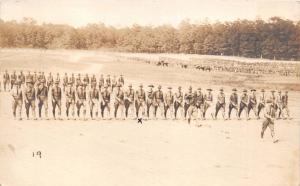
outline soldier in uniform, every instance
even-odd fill
[[[76,79],[76,90],[79,86],[80,85],[82,84],[81,75],[81,74],[79,73]]]
[[[180,111],[181,116],[182,118],[183,110],[183,94],[181,90],[181,85],[180,87],[179,85],[178,90],[179,91],[175,92],[174,99],[174,118],[177,119],[177,113],[179,109]]]
[[[197,115],[197,119],[200,115],[200,119],[201,117],[203,120],[204,107],[204,96],[202,92],[201,93],[201,88],[198,88],[197,90],[196,97],[196,101]]]
[[[66,72],[63,78],[63,91],[65,91],[65,89],[68,84],[68,76]]]
[[[92,82],[91,85],[92,88],[91,89],[89,92],[89,98],[90,114],[91,118],[94,119],[94,117],[93,113],[95,112],[96,119],[97,117],[98,119],[99,106],[100,104],[99,99],[100,97],[99,90],[96,89],[96,82]]]
[[[109,87],[111,87],[111,80],[110,75],[107,75],[107,77],[105,81],[106,85]]]
[[[233,91],[233,92],[230,97],[229,110],[228,115],[228,119],[232,118],[231,117],[232,108],[233,109],[237,110],[236,111],[236,115],[238,119],[238,96],[236,92],[238,90],[235,88],[231,90]]]
[[[43,78],[40,82],[40,83],[37,89],[37,93],[36,96],[37,94],[38,104],[39,118],[41,118],[41,114],[42,108],[44,105],[45,114],[45,118],[48,119],[48,89],[45,85],[45,81]]]
[[[18,75],[18,80],[21,85],[21,87],[24,87],[25,81],[25,76],[22,70],[21,69],[19,76]]]
[[[146,106],[147,118],[150,119],[150,109],[153,110],[154,108],[154,93],[153,88],[154,86],[152,85],[147,86],[149,87],[149,90],[147,91],[146,100]]]
[[[3,76],[3,81],[4,91],[7,91],[7,87],[9,87],[10,79],[9,73],[8,73],[6,69],[5,72]]]
[[[47,84],[48,90],[52,89],[53,84],[54,80],[52,75],[51,72],[50,72],[47,78]]]
[[[93,74],[91,78],[91,88],[92,86],[92,85],[96,85],[97,87],[97,80],[95,74]],[[100,89],[99,88],[99,90],[100,90]]]
[[[223,91],[223,87],[222,89],[221,87],[220,92],[217,98],[216,109],[214,119],[217,119],[217,116],[220,109],[222,112],[222,116],[224,120],[226,119],[225,116],[225,108],[226,104],[225,99],[225,95]]]
[[[27,79],[27,85],[24,91],[25,108],[26,110],[27,119],[29,119],[29,110],[31,107],[33,117],[36,121],[35,108],[35,104],[36,94],[33,82],[29,79],[28,81]]]
[[[13,90],[12,88],[11,93],[13,98],[12,103],[12,107],[14,119],[16,119],[17,118],[17,114],[18,114],[18,119],[21,120],[22,120],[22,116],[21,115],[22,111],[23,97],[22,89],[20,87],[20,81],[16,81],[13,86]]]
[[[33,84],[35,87],[38,80],[38,76],[36,71],[35,70],[32,78],[33,80]]]
[[[83,79],[83,84],[85,91],[90,82],[88,74],[86,74],[86,75]]]
[[[101,92],[102,96],[101,108],[101,112],[102,118],[104,118],[104,114],[105,108],[107,109],[108,113],[108,119],[110,119],[110,102],[111,94],[108,89],[108,86],[106,85],[104,85],[104,89],[102,93]]]
[[[61,74],[57,73],[55,78],[54,81],[59,83],[57,84],[60,84],[60,75]]]
[[[279,112],[275,114],[277,114],[277,118],[275,119],[280,119],[281,118],[282,108],[282,97],[280,89],[278,92],[278,95],[277,95],[275,100],[277,109],[278,111]]]
[[[82,107],[83,110],[83,118],[85,121],[86,117],[86,102],[87,98],[86,91],[84,87],[83,83],[82,83],[78,85],[77,94],[77,100],[76,104],[77,110],[77,117],[80,118],[80,113]]]
[[[267,100],[267,105],[265,111],[265,115],[264,113],[265,120],[263,121],[261,133],[261,138],[265,137],[264,136],[264,133],[267,128],[268,127],[269,127],[271,131],[271,135],[273,139],[274,144],[275,143],[279,141],[275,138],[274,126],[275,110],[273,101],[271,100]]]
[[[164,116],[166,120],[167,118],[167,113],[169,109],[170,114],[170,118],[173,119],[174,115],[174,95],[172,91],[172,87],[168,87],[168,91],[169,90],[165,95],[164,102],[165,100]]]
[[[55,82],[54,86],[51,91],[52,95],[52,113],[55,120],[56,118],[56,106],[58,109],[58,114],[60,120],[61,118],[60,119],[61,115],[61,105],[62,91],[60,87],[59,86],[59,80],[56,79]]]
[[[117,89],[115,95],[114,110],[114,116],[116,120],[118,111],[118,109],[122,119],[125,119],[124,112],[124,93],[122,89],[121,91],[121,85],[117,85]]]
[[[136,116],[137,118],[145,116],[145,112],[146,96],[144,89],[143,91],[143,87],[142,83],[139,87],[139,91],[138,89],[135,94],[136,96],[135,104],[136,112]],[[141,115],[140,113],[141,111]]]
[[[70,78],[69,79],[68,83],[69,82],[70,82],[72,86],[72,88],[75,84],[76,79],[75,78],[74,73],[72,73]]]
[[[154,92],[154,117],[157,118],[157,112],[158,108],[159,108],[161,116],[162,119],[164,116],[164,97],[163,93],[161,89],[161,85],[159,85],[158,88],[158,90]]]
[[[187,113],[188,111],[188,124],[190,124],[192,118],[195,112],[196,113],[197,113],[197,109],[196,105],[197,99],[197,92],[195,91],[196,92],[192,93],[189,99],[189,105]]]
[[[188,109],[190,105],[190,101],[191,101],[193,95],[192,88],[190,85],[188,93],[185,94],[184,99],[185,100],[184,107],[184,118],[186,119]]]
[[[70,81],[69,80],[68,85],[65,91],[66,99],[66,115],[69,120],[69,113],[71,107],[71,113],[74,120],[75,118],[75,101],[76,97],[75,95],[75,91],[73,87],[73,83]]]
[[[105,84],[103,74],[101,74],[99,80],[99,89],[101,92],[103,85],[104,87],[104,82]]]
[[[212,89],[208,88],[210,89],[207,89],[207,92],[204,97],[204,109],[203,118],[205,121],[206,117],[206,113],[209,113],[213,119],[214,117],[212,111],[211,112],[213,100]]]
[[[10,78],[11,84],[10,90],[11,88],[12,90],[12,88],[14,84],[17,80],[17,78],[16,71],[14,71]]]
[[[249,101],[248,95],[247,93],[247,89],[246,91],[244,88],[243,93],[241,96],[241,100],[239,109],[238,118],[241,119],[240,117],[243,110],[246,109],[246,115],[247,119],[249,118],[248,111],[247,112]]]
[[[124,78],[122,74],[121,74],[118,80],[118,83],[123,86],[124,86],[124,82],[125,84],[124,79]]]
[[[282,97],[282,107],[283,119],[285,119],[290,118],[288,104],[288,91],[285,91],[285,93]]]
[[[130,109],[130,113],[132,117],[134,113],[134,100],[135,96],[134,91],[132,88],[132,86],[130,83],[128,87],[130,88],[125,92],[124,104],[125,106],[125,115],[127,119],[128,117],[128,113]]]
[[[111,81],[111,85],[112,87],[111,91],[113,92],[115,87],[117,87],[118,83],[115,75],[114,75],[112,80]]]
[[[257,115],[257,109],[256,111],[257,104],[256,93],[255,95],[256,90],[254,89],[251,90],[252,94],[252,95],[249,96],[249,100],[248,107],[247,112],[248,110],[248,117],[249,115],[251,110],[253,110],[256,117],[258,118]]]
[[[260,97],[258,107],[257,117],[260,118],[260,114],[263,109],[265,108],[265,90],[263,89],[262,88]]]

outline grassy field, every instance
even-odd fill
[[[194,122],[189,126],[186,121],[153,120],[145,121],[142,126],[134,120],[119,121],[114,120],[86,121],[77,120],[75,121],[33,120],[16,121],[12,119],[11,108],[11,98],[9,92],[0,92],[0,186],[7,186],[81,186],[85,185],[92,186],[118,186],[129,185],[133,186],[148,185],[180,186],[184,185],[193,186],[197,185],[218,186],[228,185],[233,186],[250,186],[254,185],[263,186],[299,186],[300,148],[300,81],[295,77],[283,77],[267,75],[261,75],[201,72],[192,69],[166,68],[159,67],[149,64],[127,60],[128,56],[137,56],[154,59],[156,55],[144,54],[130,54],[93,51],[57,50],[1,49],[0,54],[0,70],[22,70],[41,71],[56,73],[77,73],[125,75],[125,84],[132,83],[135,88],[141,83],[146,84],[162,85],[164,90],[169,86],[176,87],[180,85],[186,90],[188,86],[205,88],[210,87],[214,89],[214,95],[218,93],[218,88],[223,87],[228,98],[232,88],[237,88],[240,95],[243,88],[252,88],[269,90],[274,89],[290,90],[289,99],[292,120],[278,120],[275,124],[275,133],[280,142],[273,144],[268,129],[264,139],[260,139],[260,132],[262,120],[243,120],[239,121],[235,119],[229,121],[217,120],[200,121],[201,127],[196,127]],[[32,152],[42,151],[42,158],[32,157]],[[187,59],[186,55],[174,55],[179,59]]]

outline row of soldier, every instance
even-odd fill
[[[42,117],[42,107],[45,111],[45,117],[48,118],[48,100],[51,100],[53,117],[56,118],[56,112],[61,119],[62,98],[65,97],[66,118],[75,118],[75,105],[77,112],[77,117],[86,119],[87,106],[89,104],[90,118],[110,118],[111,107],[113,107],[115,118],[156,118],[159,110],[160,114],[160,118],[174,118],[172,119],[187,118],[189,123],[194,116],[204,120],[208,116],[217,119],[218,113],[221,112],[223,119],[230,119],[232,110],[236,110],[237,117],[239,120],[244,109],[245,110],[247,120],[252,109],[257,119],[264,108],[267,98],[263,89],[258,101],[256,97],[256,90],[252,88],[250,96],[247,94],[247,90],[243,90],[243,93],[238,100],[237,90],[234,88],[229,100],[227,118],[225,115],[226,104],[225,95],[221,88],[215,103],[213,99],[212,89],[207,89],[207,93],[202,93],[201,88],[194,92],[191,86],[184,95],[180,86],[173,94],[172,87],[168,87],[168,91],[164,94],[159,85],[156,91],[153,90],[154,86],[149,84],[149,90],[146,92],[141,84],[136,92],[130,84],[127,90],[123,90],[125,84],[117,83],[116,88],[111,85],[109,86],[105,83],[103,87],[96,81],[91,81],[90,87],[81,82],[74,85],[73,81],[68,81],[66,87],[60,88],[60,82],[56,79],[53,86],[43,79],[39,80],[35,87],[35,84],[30,77],[26,81],[26,86],[19,80],[15,81],[11,92],[13,99],[13,115],[21,120],[21,113],[23,102],[25,103],[26,114],[28,119],[30,108],[35,119],[35,105],[38,104],[39,117]],[[271,91],[269,98],[276,109],[277,118],[283,117],[285,118],[289,117],[288,100],[288,91],[283,96],[279,90],[276,96],[275,91]],[[104,116],[106,110],[108,116]]]

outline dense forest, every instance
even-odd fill
[[[295,22],[277,17],[272,17],[268,21],[260,20],[251,21],[247,20],[239,20],[232,22],[203,23],[193,24],[186,20],[182,21],[180,25],[176,28],[170,25],[152,26],[144,26],[134,25],[130,27],[117,28],[111,26],[107,26],[102,23],[96,24],[90,24],[84,27],[75,28],[69,25],[49,24],[37,24],[36,21],[30,18],[24,18],[21,22],[13,21],[6,21],[0,20],[0,47],[5,48],[36,48],[53,49],[57,48],[72,49],[94,49],[107,48],[118,51],[137,52],[160,53],[164,52],[173,53],[189,53],[215,55],[242,56],[246,57],[295,60],[300,60],[300,21]]]

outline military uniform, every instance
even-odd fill
[[[231,116],[232,109],[235,109],[236,111],[236,115],[238,118],[238,96],[236,92],[235,93],[236,89],[233,89],[234,92],[231,94],[230,99],[229,108],[228,117],[230,120]]]
[[[66,115],[69,119],[69,113],[71,107],[71,113],[74,120],[75,114],[75,91],[73,87],[72,86],[72,82],[68,82],[69,86],[67,87],[65,91],[66,99]]]
[[[188,123],[190,124],[192,118],[194,113],[197,113],[197,109],[196,105],[197,99],[197,93],[195,92],[193,93],[192,94],[189,101],[189,107],[187,113],[188,111]]]
[[[105,82],[104,83],[104,79],[102,75],[101,75],[99,79],[99,88],[100,92],[102,88],[103,87]]]
[[[73,73],[72,76],[69,78],[68,83],[70,83],[72,87],[75,85],[75,81],[76,81]]]
[[[42,85],[37,88],[37,97],[39,102],[38,103],[39,114],[39,118],[41,118],[41,113],[43,105],[44,107],[45,113],[45,117],[48,118],[48,88],[46,86]],[[41,83],[45,83],[44,79],[43,81],[42,79]]]
[[[271,135],[273,139],[273,143],[274,142],[278,141],[275,139],[274,124],[275,112],[274,103],[273,105],[272,100],[269,100],[269,104],[267,106],[265,110],[265,115],[264,113],[265,120],[263,121],[261,134],[261,138],[262,138],[264,137],[264,133],[267,127],[269,127],[271,131]]]
[[[91,78],[91,86],[95,85],[96,87],[97,83],[97,80],[94,74]]]
[[[249,118],[247,108],[248,110],[249,98],[247,94],[247,91],[246,90],[242,91],[245,93],[242,95],[241,96],[241,100],[239,110],[238,116],[240,120],[240,118],[241,114],[244,109],[246,109],[246,115],[247,119]]]
[[[114,77],[111,81],[111,88],[112,92],[114,89],[118,84],[117,79],[116,81],[116,77]]]
[[[105,90],[101,93],[102,95],[101,108],[101,112],[102,118],[104,118],[104,114],[105,108],[107,109],[108,113],[108,117],[110,120],[110,104],[111,94],[108,90],[107,88],[109,87],[107,85],[103,86],[105,87]]]
[[[76,90],[79,86],[80,85],[82,84],[82,79],[81,81],[80,73],[76,79]]]
[[[135,95],[136,95],[135,105],[136,111],[136,117],[139,118],[140,116],[144,116],[145,114],[146,95],[144,90],[141,88],[144,86],[140,85],[141,89],[137,90]],[[141,115],[140,113],[141,111]]]
[[[186,118],[188,109],[190,105],[190,103],[193,97],[193,94],[191,90],[193,89],[191,87],[189,88],[190,92],[186,93],[184,97],[185,102],[184,107],[184,118]]]
[[[154,92],[154,115],[155,119],[157,116],[157,112],[158,108],[159,108],[161,116],[162,119],[164,116],[164,98],[163,93],[160,89],[160,87],[158,90]]]
[[[23,87],[25,83],[25,75],[21,72],[19,76],[18,75],[18,80],[20,83],[21,87]]]
[[[169,87],[168,86],[169,92],[168,91],[165,95],[164,102],[165,100],[164,116],[166,120],[167,116],[167,112],[169,109],[170,115],[171,120],[174,116],[174,95],[171,90],[173,88]]]
[[[80,117],[80,113],[82,107],[83,110],[83,119],[85,119],[86,115],[86,103],[87,97],[85,87],[84,89],[83,85],[79,85],[78,89],[77,90],[77,100],[76,104],[77,110],[77,115],[79,119]]]
[[[47,78],[47,84],[48,90],[52,88],[54,80],[52,75],[51,72]]]
[[[133,117],[134,111],[134,99],[135,95],[134,94],[134,90],[132,89],[132,85],[129,85],[130,89],[125,92],[125,98],[124,102],[125,108],[125,115],[127,119],[128,117],[129,109],[130,111],[130,113]]]
[[[257,115],[259,119],[261,111],[265,108],[265,101],[266,101],[265,97],[265,93],[264,92],[266,91],[262,90],[261,92],[263,93],[261,94],[259,99],[258,110]]]
[[[225,98],[225,94],[223,93],[223,89],[220,89],[220,92],[217,98],[216,109],[214,118],[217,119],[218,112],[221,110],[222,112],[222,116],[224,120],[225,118],[225,104],[226,106]]]
[[[118,83],[123,86],[124,86],[124,82],[125,84],[123,76],[121,75],[118,80]]]
[[[181,116],[182,118],[183,110],[183,93],[181,91],[181,87],[179,87],[177,92],[175,92],[174,99],[174,115],[175,119],[177,119],[178,111],[179,110],[180,110]]]
[[[52,92],[52,111],[54,119],[56,119],[56,106],[58,109],[58,116],[61,117],[61,105],[62,91],[60,87],[58,86],[59,82],[59,81],[56,80],[55,83],[56,84],[52,89],[51,94]]]
[[[86,75],[83,79],[83,84],[85,90],[87,86],[88,86],[90,82],[88,75]]]
[[[285,120],[287,117],[291,117],[289,115],[288,100],[288,93],[286,90],[286,94],[282,96],[282,111],[284,115],[283,114],[284,118]]]
[[[63,78],[63,89],[65,92],[65,89],[68,84],[68,76],[66,73],[65,76]]]
[[[276,100],[275,100],[278,112],[277,114],[277,118],[278,120],[281,116],[282,110],[282,98],[281,91],[279,91],[277,97],[276,95]]]
[[[204,99],[204,108],[203,119],[206,119],[206,115],[207,113],[211,115],[213,119],[214,115],[213,117],[212,105],[213,101],[213,97],[212,92],[211,94],[212,89],[208,89],[207,88],[208,92],[209,93],[205,94]]]
[[[10,89],[12,89],[13,86],[17,80],[17,76],[15,72],[11,75],[10,79],[11,83],[11,85]]]
[[[10,78],[10,77],[7,71],[6,71],[3,76],[3,81],[4,91],[8,90],[7,89],[8,86],[9,88]]]
[[[31,107],[33,118],[36,119],[35,110],[35,103],[36,95],[35,88],[33,86],[33,82],[27,82],[31,84],[31,86],[27,86],[24,91],[25,105],[26,112],[27,118],[28,120],[29,118],[29,110]]]
[[[201,88],[198,88],[198,92],[196,94],[196,103],[197,113],[197,117],[203,118],[204,108],[204,96],[201,91]]]
[[[96,83],[92,83],[92,88],[89,92],[89,98],[90,114],[91,118],[95,118],[93,116],[94,110],[95,112],[96,117],[98,117],[99,108],[100,102],[99,104],[100,93],[99,95],[99,90],[96,89]]]
[[[253,110],[256,117],[258,118],[257,115],[257,108],[256,110],[257,105],[257,101],[255,93],[253,93],[253,94],[249,96],[248,111],[247,109],[248,113],[248,117],[249,115],[251,110]],[[253,89],[250,91],[254,92],[257,90]]]
[[[120,114],[122,119],[125,119],[124,114],[124,92],[120,89],[120,85],[118,85],[118,88],[115,94],[114,110],[114,117],[117,118],[117,115],[118,109]]]
[[[20,121],[22,118],[21,114],[22,112],[23,96],[23,94],[21,88],[19,87],[19,83],[15,83],[15,85],[11,91],[12,96],[13,98],[12,105],[13,115],[16,120],[17,114],[19,115],[18,118]]]
[[[151,89],[155,86],[151,85],[149,85],[150,89],[150,90],[147,91],[146,98],[146,109],[148,120],[150,117],[150,108],[151,110],[154,109],[154,91]]]

